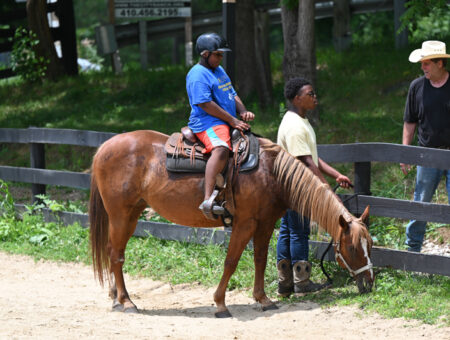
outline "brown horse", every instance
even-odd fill
[[[136,131],[115,136],[100,146],[93,160],[90,205],[90,234],[94,271],[101,284],[107,279],[110,287],[110,296],[113,300],[113,309],[128,312],[137,312],[137,308],[131,300],[126,289],[122,269],[125,258],[125,248],[136,227],[137,221],[142,212],[148,205],[165,218],[179,224],[195,227],[217,227],[223,223],[206,219],[198,208],[203,199],[204,174],[171,173],[166,171],[164,145],[169,136],[153,131]],[[309,169],[269,140],[260,138],[260,161],[256,170],[239,174],[233,187],[236,210],[222,278],[214,294],[214,300],[217,306],[217,317],[231,317],[225,303],[226,287],[248,242],[253,238],[255,271],[253,298],[261,304],[263,310],[276,309],[276,305],[266,296],[264,289],[264,276],[270,239],[276,222],[289,207],[319,223],[333,237],[338,262],[356,278],[360,292],[371,289],[374,279],[370,257],[372,241],[363,221],[368,217],[368,207],[361,218],[356,218],[348,212],[328,185],[324,185]]]

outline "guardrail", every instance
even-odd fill
[[[371,205],[371,215],[408,219],[419,219],[433,222],[450,223],[450,205],[415,202],[404,200],[370,196],[370,184],[371,162],[375,161],[414,164],[450,169],[450,151],[385,143],[358,143],[356,144],[328,145],[318,145],[319,156],[327,162],[340,163],[354,163],[355,171],[355,192],[367,193],[345,203],[347,207],[353,214],[361,214],[366,205]],[[116,134],[112,133],[78,130],[31,128],[27,129],[16,129],[0,128],[0,143],[21,143],[30,144],[31,160],[32,168],[0,166],[0,178],[7,181],[26,182],[35,185],[57,185],[88,189],[90,184],[90,174],[33,168],[33,164],[45,164],[45,144],[65,144],[92,147],[96,147]],[[372,257],[375,266],[450,276],[450,257],[434,255],[419,254],[378,247],[374,247]],[[144,236],[148,233],[163,239],[202,243],[225,244],[230,232],[208,228],[196,228],[152,222],[139,221],[135,236]],[[60,212],[60,218],[70,224],[76,221],[87,227],[88,219],[86,214],[77,214]],[[312,242],[312,254],[318,258],[328,245],[323,242]],[[334,255],[329,251],[326,260],[334,260]],[[340,195],[344,200],[348,195]]]

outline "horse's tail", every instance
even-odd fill
[[[104,206],[102,198],[98,189],[96,177],[94,172],[92,172],[91,182],[89,215],[90,223],[90,240],[94,272],[94,273],[103,287],[105,272],[109,273],[110,264],[107,252],[109,222],[107,213]],[[109,275],[106,276],[109,280]]]

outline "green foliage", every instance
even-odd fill
[[[416,26],[409,22],[408,28],[411,33],[410,40],[414,42],[421,42],[425,40],[444,40],[450,36],[450,4],[445,7],[441,8],[437,8],[426,16],[421,17],[417,19]],[[416,27],[414,30],[414,26]]]
[[[15,210],[13,200],[5,182],[0,179],[0,193],[1,197],[0,210],[0,249],[16,253],[31,255],[37,258],[45,258],[54,260],[75,261],[80,261],[87,262],[89,259],[87,248],[88,240],[88,233],[77,224],[66,227],[58,222],[45,222],[44,218],[40,210],[44,205],[38,204],[27,206],[25,211],[19,215]],[[40,197],[55,211],[70,210],[70,207],[66,207],[43,196]]]
[[[32,213],[41,209],[46,208],[56,213],[56,212],[67,211],[65,212],[83,213],[83,210],[77,202],[73,202],[67,201],[64,203],[58,202],[49,198],[48,196],[44,195],[35,195],[40,201],[40,203],[36,203],[30,206],[26,206],[27,210]]]
[[[431,14],[441,10],[448,11],[448,6],[446,0],[410,0],[405,3],[406,10],[400,19],[402,23],[397,31],[400,32],[407,28],[412,32],[413,32],[418,28],[416,24],[423,18],[427,17]]]
[[[24,28],[20,27],[15,30],[13,48],[11,54],[12,69],[24,80],[30,82],[35,82],[39,81],[44,77],[49,61],[43,57],[36,54],[35,47],[40,43],[35,33],[31,31],[28,31]]]
[[[0,180],[0,210],[1,216],[7,219],[10,218],[14,217],[15,213],[14,206],[14,202],[13,198],[10,193],[7,183],[1,179]]]
[[[393,37],[393,12],[376,12],[374,13],[369,13],[354,15],[351,16],[352,44],[358,45],[379,44],[386,41],[387,37]]]

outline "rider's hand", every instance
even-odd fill
[[[346,176],[341,174],[336,178],[336,182],[338,182],[340,186],[347,189],[352,185],[351,180]]]
[[[248,121],[253,121],[255,117],[255,114],[249,111],[245,111],[240,113],[240,116],[242,120],[247,122]]]
[[[233,119],[230,123],[231,127],[232,127],[241,131],[245,131],[249,129],[250,127],[250,125],[246,123],[245,122],[235,118],[233,118]]]
[[[400,163],[400,165],[401,169],[405,176],[406,175],[408,174],[408,173],[411,169],[411,165],[406,164],[402,163]]]

